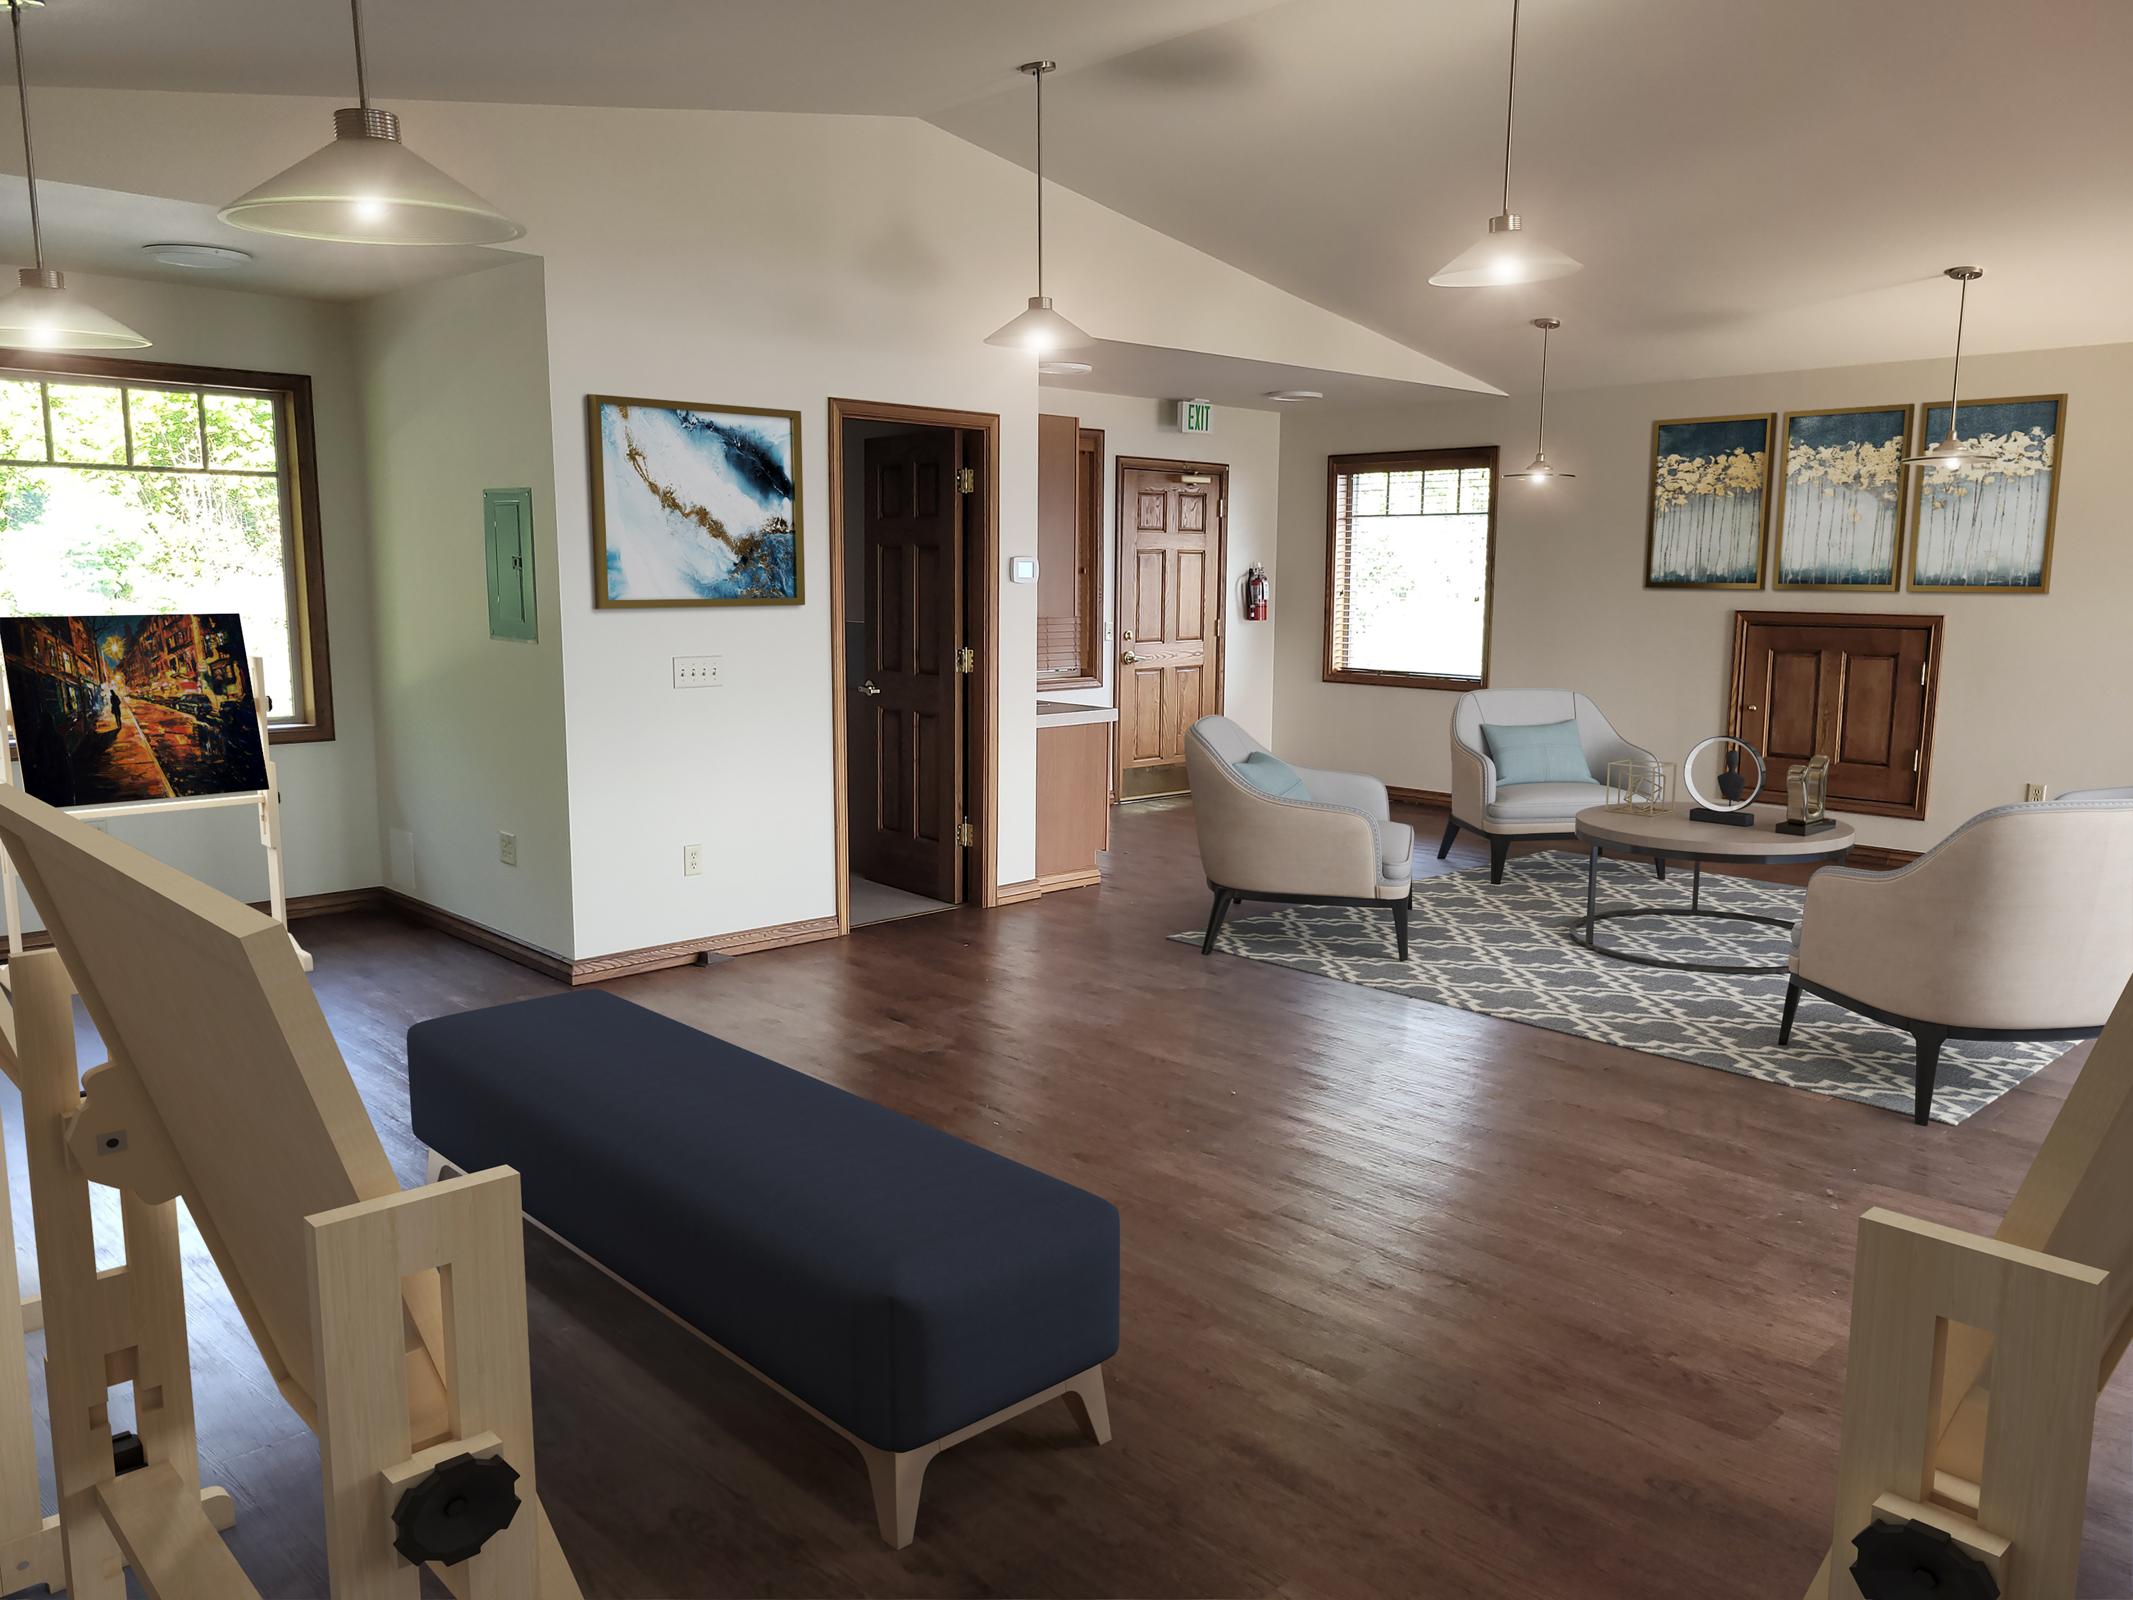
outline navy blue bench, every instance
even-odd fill
[[[924,1467],[937,1452],[1029,1407],[1064,1396],[1088,1438],[1109,1437],[1100,1369],[1118,1345],[1119,1214],[1101,1198],[602,991],[585,990],[420,1022],[407,1035],[412,1127],[440,1165],[467,1172],[505,1164],[519,1171],[527,1216],[794,1399],[858,1446],[870,1469],[883,1536],[899,1548],[911,1541]]]

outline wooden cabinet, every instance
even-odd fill
[[[1094,687],[1100,683],[1097,590],[1102,472],[1102,432],[1081,428],[1076,418],[1042,413],[1038,419],[1038,619],[1037,674],[1040,688]]]
[[[1831,810],[1919,818],[1925,815],[1943,617],[1935,615],[1736,611],[1729,731],[1761,751],[1766,764],[1761,800],[1784,803],[1786,769],[1819,753],[1831,757],[1829,804]]]
[[[1036,773],[1037,782],[1036,863],[1038,881],[1044,892],[1093,885],[1100,881],[1097,857],[1109,844],[1112,727],[1117,713],[1111,709],[1039,701]]]

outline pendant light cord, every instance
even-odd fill
[[[1536,459],[1544,459],[1549,334],[1552,330],[1543,327],[1543,348],[1541,362],[1541,380],[1539,402],[1539,416],[1536,440]],[[1575,452],[1572,459],[1576,459]]]
[[[1958,325],[1955,346],[1953,373],[1951,381],[1951,412],[1949,430],[1949,439],[1957,439],[1957,421],[1959,398],[1960,368],[1967,301],[1968,277],[1960,280]]]
[[[368,111],[370,104],[367,89],[367,78],[361,8],[361,0],[351,0],[351,13],[355,49],[358,104],[361,109]]]
[[[30,218],[35,268],[40,275],[46,270],[42,241],[40,212],[34,166],[34,160],[21,31],[21,5],[10,2],[9,7],[17,79]]]
[[[1519,0],[1512,0],[1512,12],[1509,69],[1507,76],[1507,99],[1503,170],[1503,213],[1507,215],[1511,212],[1510,198],[1515,98],[1516,53],[1518,29]]]
[[[1042,80],[1046,70],[1040,65],[1033,74],[1035,86],[1036,227],[1037,294],[1041,299],[1044,293],[1043,152]]]

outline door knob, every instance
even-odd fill
[[[1129,649],[1122,653],[1120,659],[1123,664],[1134,664],[1138,662],[1139,658],[1136,653]]]
[[[859,692],[869,696],[878,696],[882,691],[869,679],[859,686]]]
[[[1131,629],[1125,629],[1122,634],[1123,641],[1130,644],[1134,641],[1135,635]]]

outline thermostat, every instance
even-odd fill
[[[1009,582],[1017,584],[1028,584],[1036,582],[1038,578],[1038,560],[1032,556],[1012,556],[1009,565]]]

